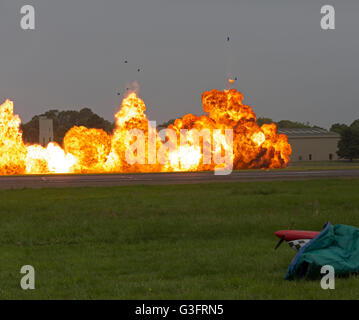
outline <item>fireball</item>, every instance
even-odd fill
[[[26,167],[25,161],[27,152],[26,148],[22,140],[22,134],[19,128],[21,120],[18,116],[13,114],[13,102],[7,99],[0,107],[0,175],[21,174],[25,173]]]
[[[137,172],[205,171],[227,166],[229,160],[231,169],[256,168],[281,168],[287,166],[291,153],[291,147],[285,135],[277,133],[276,124],[265,124],[260,127],[256,122],[256,115],[250,106],[244,104],[242,93],[234,89],[221,91],[215,90],[202,93],[203,110],[208,114],[199,116],[188,114],[177,120],[167,128],[165,137],[160,137],[155,126],[150,123],[145,113],[146,107],[144,102],[134,91],[124,98],[120,109],[116,114],[116,128],[110,136],[104,130],[75,126],[66,133],[63,147],[51,142],[45,147],[38,145],[24,145],[20,129],[20,118],[13,114],[13,103],[7,99],[0,107],[0,175],[21,174],[76,173]],[[219,166],[216,160],[223,159],[224,163]]]
[[[111,138],[106,132],[101,129],[89,129],[83,126],[75,126],[67,132],[64,138],[64,146],[65,152],[73,155],[77,160],[76,164],[77,168],[75,170],[79,172],[95,172],[102,171],[111,149]]]

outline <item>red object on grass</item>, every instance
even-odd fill
[[[316,231],[293,230],[292,230],[279,230],[274,233],[277,237],[283,239],[284,237],[284,240],[289,241],[301,239],[312,239],[317,236],[320,232]]]

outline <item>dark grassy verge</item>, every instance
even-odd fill
[[[350,161],[344,160],[337,160],[335,161],[304,161],[290,162],[286,170],[333,170],[354,169],[359,169],[359,161],[357,160]]]
[[[336,280],[336,290],[322,290],[318,281],[283,281],[285,272],[295,252],[284,244],[277,251],[273,249],[277,240],[273,234],[275,230],[289,228],[319,230],[326,221],[359,226],[359,180],[330,179],[305,181],[225,183],[165,186],[135,186],[131,187],[4,190],[0,191],[0,298],[84,299],[297,299],[321,298],[358,299],[359,277]],[[20,287],[20,267],[26,264],[34,265],[36,272],[36,290],[23,291]]]

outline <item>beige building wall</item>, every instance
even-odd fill
[[[337,145],[340,138],[338,137],[312,137],[292,137],[288,136],[288,140],[291,145],[292,149],[291,161],[318,161],[339,160],[336,152],[338,150]]]
[[[53,135],[53,120],[45,117],[40,117],[39,120],[39,143],[44,146],[45,146],[50,142],[54,140]]]

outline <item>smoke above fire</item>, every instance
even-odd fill
[[[243,104],[243,95],[234,89],[219,91],[215,89],[202,94],[203,108],[207,115],[197,116],[190,113],[177,120],[166,129],[158,132],[155,125],[149,121],[145,113],[146,107],[144,101],[133,92],[123,99],[121,107],[115,115],[116,127],[111,136],[102,130],[75,126],[66,133],[62,147],[52,141],[45,147],[38,145],[27,145],[23,142],[19,116],[13,113],[13,101],[7,100],[0,106],[0,175],[68,173],[152,172],[202,171],[222,169],[281,168],[287,166],[291,152],[291,147],[285,135],[277,133],[276,124],[265,124],[260,127],[256,122],[256,116],[251,107]]]

